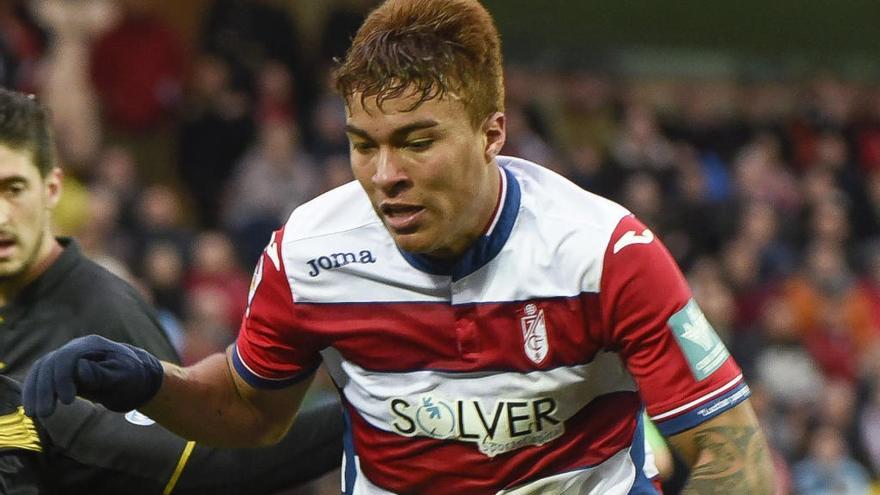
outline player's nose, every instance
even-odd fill
[[[392,194],[410,181],[406,172],[394,150],[389,147],[380,147],[375,159],[376,159],[375,173],[373,174],[372,181],[377,188],[379,188],[388,194]]]

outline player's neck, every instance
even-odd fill
[[[22,273],[16,276],[0,281],[0,307],[6,306],[28,285],[35,280],[47,270],[55,262],[64,249],[52,235],[48,235],[43,239],[37,253]]]
[[[460,256],[465,252],[482,236],[487,235],[499,210],[503,207],[501,203],[502,189],[502,180],[500,175],[504,173],[499,166],[495,165],[488,171],[488,175],[481,188],[476,194],[475,203],[474,221],[459,238],[459,242],[451,246],[444,252],[429,255],[436,258],[455,258]]]

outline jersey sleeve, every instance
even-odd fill
[[[619,352],[638,385],[640,394],[650,417],[664,435],[672,435],[691,428],[733,407],[747,398],[750,392],[743,380],[741,371],[694,300],[685,280],[674,260],[658,238],[637,219],[630,215],[623,218],[614,230],[605,253],[600,293],[601,307],[608,345]]]
[[[298,317],[293,291],[285,268],[283,255],[284,227],[274,232],[256,267],[248,296],[248,304],[233,351],[232,360],[236,372],[253,387],[267,389],[282,388],[293,384],[310,375],[320,364],[320,346],[301,331],[302,323]]]

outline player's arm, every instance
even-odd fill
[[[133,412],[123,415],[81,399],[59,408],[51,417],[33,421],[21,414],[21,393],[18,383],[0,374],[0,493],[14,495],[63,492],[118,493],[153,495],[164,493],[186,494],[227,493],[270,494],[311,480],[339,466],[342,450],[343,412],[336,395],[316,397],[303,407],[285,438],[275,446],[253,449],[216,449],[187,440]]]
[[[302,325],[284,264],[281,248],[283,233],[281,229],[274,234],[256,269],[249,299],[250,304],[242,322],[238,339],[225,355],[218,353],[186,368],[162,361],[142,349],[93,335],[76,339],[40,359],[32,366],[23,388],[23,402],[28,415],[49,416],[54,411],[56,398],[65,403],[71,403],[77,394],[104,405],[111,410],[124,412],[137,408],[179,435],[210,445],[221,446],[254,446],[270,444],[280,439],[290,426],[315,370],[320,363],[319,345],[301,330]]]
[[[77,395],[101,404],[113,411],[122,412],[138,409],[178,435],[213,446],[240,447],[271,444],[281,438],[292,422],[311,379],[312,373],[302,374],[299,379],[282,382],[281,386],[259,390],[244,383],[230,365],[228,356],[219,352],[189,367],[182,367],[159,360],[144,350],[133,346],[111,341],[95,334],[73,340],[39,359],[31,368],[23,385],[22,400],[26,413],[33,417],[49,417],[55,412],[57,400],[66,405],[72,403]]]
[[[772,494],[774,490],[773,464],[767,445],[751,404],[747,400],[695,428],[668,437],[669,441],[690,467],[691,471],[683,493],[688,494]]]
[[[748,400],[750,392],[739,368],[693,298],[684,278],[671,256],[651,231],[631,216],[621,220],[611,237],[606,254],[600,296],[610,344],[618,348],[628,368],[635,379],[651,420],[692,468],[688,493],[762,494],[768,491],[773,482],[772,463],[755,459],[767,453],[766,443]],[[746,480],[747,485],[724,484],[722,478],[726,472],[736,479]]]
[[[163,363],[164,373],[162,384],[154,398],[141,408],[143,412],[170,430],[184,437],[209,445],[221,447],[246,447],[270,445],[280,440],[290,427],[311,381],[312,375],[290,386],[275,390],[254,388],[242,379],[231,365],[231,350],[225,354],[215,354],[190,367],[182,367],[167,362]]]
[[[292,423],[320,360],[316,343],[305,335],[285,266],[285,257],[282,251],[284,228],[274,233],[256,268],[249,296],[249,304],[236,343],[228,349],[226,355],[214,355],[190,367],[182,367],[163,362],[163,378],[161,387],[153,399],[143,408],[144,412],[171,430],[185,437],[215,446],[252,446],[272,444],[281,439]]]

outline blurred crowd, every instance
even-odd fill
[[[508,141],[503,152],[542,163],[591,191],[623,203],[659,235],[679,262],[704,312],[742,366],[753,391],[753,401],[775,451],[782,491],[794,493],[866,493],[880,478],[880,83],[819,71],[809,77],[649,76],[512,63],[506,68]],[[56,218],[58,233],[77,237],[88,254],[139,286],[158,307],[168,331],[188,363],[223,348],[233,340],[247,299],[251,268],[267,240],[292,209],[320,193],[350,180],[342,106],[327,84],[333,57],[341,55],[371,1],[336,2],[328,13],[316,47],[303,54],[291,12],[267,1],[217,0],[207,3],[194,44],[187,44],[149,0],[46,0],[35,2],[0,0],[0,84],[36,94],[53,110],[54,126],[66,177],[63,201]]]

